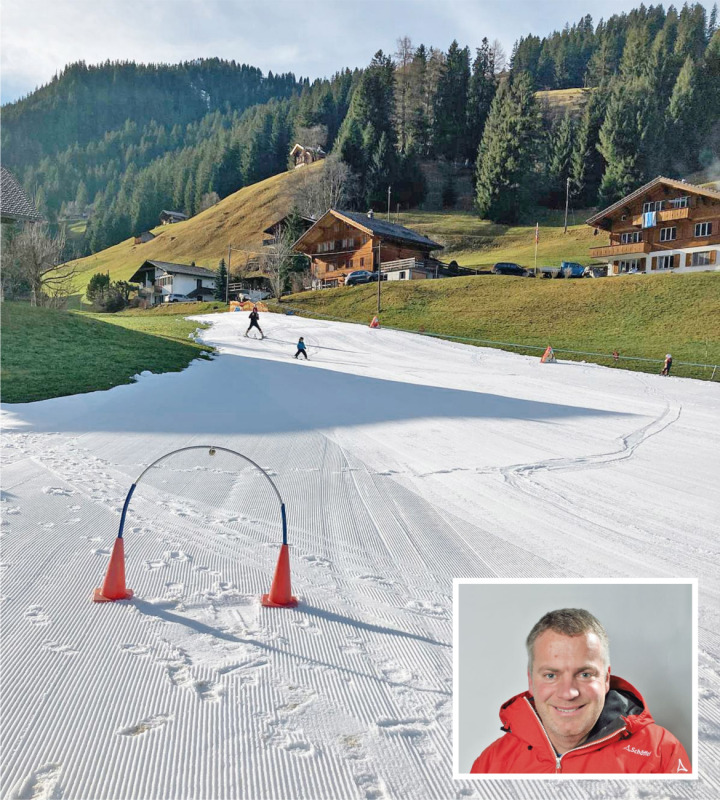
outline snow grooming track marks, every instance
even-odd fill
[[[719,446],[717,386],[575,366],[551,371],[531,359],[362,327],[263,314],[269,334],[292,343],[238,341],[233,315],[217,315],[202,336],[222,349],[222,357],[171,376],[151,376],[111,391],[3,409],[11,421],[4,431],[2,574],[3,721],[0,796],[53,794],[64,800],[156,800],[195,797],[211,800],[429,800],[456,797],[546,799],[548,784],[452,781],[451,591],[453,576],[698,575],[700,582],[700,782],[691,783],[570,782],[552,789],[561,800],[666,796],[675,800],[715,800],[720,762],[718,556],[711,502]],[[176,447],[217,439],[202,427],[220,419],[224,444],[247,454],[270,471],[289,507],[294,585],[304,603],[291,613],[258,607],[273,571],[279,527],[252,477],[217,473],[213,485],[227,500],[193,488],[193,471],[181,473],[177,492],[160,483],[134,498],[128,524],[128,580],[141,599],[98,609],[88,602],[88,580],[100,579],[109,557],[101,552],[115,531],[126,488],[141,466]],[[579,468],[585,454],[607,454],[628,435],[681,408],[683,412],[659,434],[626,443],[633,456]],[[322,365],[309,361],[310,373],[287,363],[299,335],[322,342]],[[385,414],[376,392],[395,380],[405,383],[403,415]],[[505,414],[502,402],[488,407],[487,392],[524,403],[539,419]],[[567,468],[529,470],[505,482],[501,469],[564,461]],[[166,408],[159,431],[133,409]],[[349,400],[364,413],[326,425]],[[198,382],[212,394],[212,412],[200,412]],[[354,374],[346,397],[342,375],[326,380],[327,372]],[[556,406],[580,415],[542,417]],[[28,609],[49,621],[37,626],[24,616]],[[602,552],[593,541],[613,536]],[[177,401],[189,397],[197,403],[191,410]],[[452,414],[459,397],[463,416]]]

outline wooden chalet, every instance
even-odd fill
[[[183,213],[169,210],[162,210],[160,216],[160,221],[162,225],[166,225],[184,221],[188,219],[188,216]]]
[[[300,144],[296,143],[289,154],[293,160],[295,168],[303,166],[325,158],[327,153],[320,147],[306,147]]]
[[[345,279],[350,272],[361,270],[383,273],[385,277],[396,279],[420,279],[436,276],[440,262],[430,256],[431,251],[441,249],[441,245],[405,227],[382,220],[374,216],[372,212],[366,213],[330,209],[305,232],[294,244],[294,250],[306,254],[311,260],[311,276],[313,288],[326,288],[343,285]]]
[[[607,263],[609,276],[631,272],[655,273],[663,271],[686,272],[720,270],[720,192],[678,180],[658,177],[587,220],[587,224],[610,235],[609,244],[591,248],[590,255]]]
[[[137,245],[149,242],[156,238],[154,234],[149,231],[145,231],[134,237],[134,244]]]

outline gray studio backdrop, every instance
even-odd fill
[[[649,710],[658,724],[668,729],[681,741],[693,763],[692,738],[692,586],[687,584],[460,584],[458,588],[458,686],[458,739],[456,743],[459,773],[469,773],[474,760],[488,745],[501,736],[499,710],[505,701],[528,688],[525,639],[533,626],[546,611],[567,607],[585,608],[595,615],[605,627],[610,639],[611,673],[628,680],[643,696]]]

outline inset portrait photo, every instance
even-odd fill
[[[455,579],[454,586],[454,778],[601,778],[608,777],[693,779],[697,777],[697,581],[689,579],[643,580],[637,579],[499,580]]]

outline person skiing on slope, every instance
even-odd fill
[[[307,361],[308,358],[306,348],[303,337],[300,337],[297,346],[297,351],[293,358],[297,359],[301,353]]]
[[[253,327],[257,328],[261,335],[261,339],[265,337],[259,325],[259,313],[255,304],[249,316],[250,322],[249,326],[245,334],[246,338],[248,336],[250,331]]]
[[[664,376],[669,376],[671,371],[672,363],[672,358],[671,354],[667,354],[665,358],[664,364],[660,374]]]

